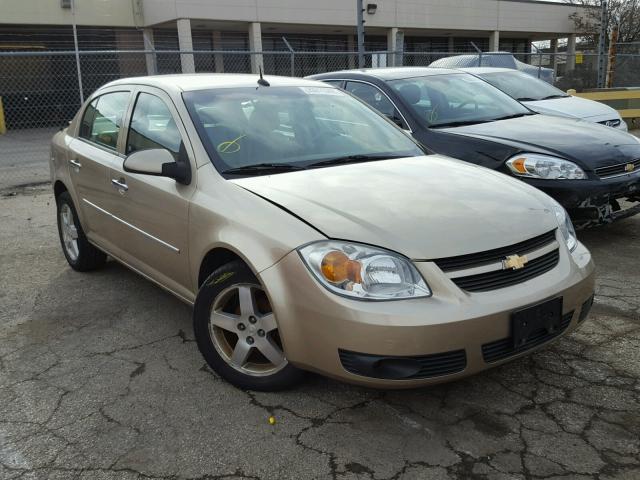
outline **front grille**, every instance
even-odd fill
[[[556,337],[566,330],[570,324],[574,313],[573,311],[564,315],[560,324],[560,328],[550,333],[543,329],[541,329],[531,335],[524,344],[514,348],[513,338],[510,336],[506,338],[485,344],[482,347],[483,358],[486,363],[495,362],[523,352],[547,342]]]
[[[613,176],[626,174],[635,172],[640,171],[640,159],[635,160],[611,166],[603,167],[599,168],[595,170],[596,174],[601,178],[605,178]],[[629,164],[634,164],[634,169],[630,172],[626,170]]]
[[[606,126],[613,127],[617,127],[621,124],[621,120],[619,119],[614,119],[610,120],[607,120],[599,122],[598,123]]]
[[[339,350],[339,357],[344,368],[349,372],[366,377],[399,380],[422,379],[458,373],[466,368],[467,362],[465,349],[420,356],[384,356],[360,353],[343,350]]]
[[[522,269],[516,270],[497,270],[489,272],[465,277],[453,278],[452,280],[459,288],[472,292],[480,292],[503,288],[520,283],[540,275],[549,271],[555,267],[559,260],[559,249],[555,250],[528,262]]]
[[[550,244],[556,239],[555,234],[555,229],[544,234],[513,245],[476,253],[440,259],[433,260],[442,271],[451,271],[465,269],[502,261],[508,256],[516,254],[521,255]]]

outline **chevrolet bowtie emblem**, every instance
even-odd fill
[[[521,256],[517,255],[511,255],[507,257],[502,261],[503,269],[505,270],[510,269],[515,270],[522,269],[528,262],[527,256]]]
[[[625,171],[627,172],[631,172],[635,170],[635,165],[632,163],[630,163],[625,165]]]

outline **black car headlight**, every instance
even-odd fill
[[[584,171],[576,164],[567,160],[560,158],[546,155],[531,153],[524,153],[513,157],[506,161],[506,165],[514,175],[520,177],[559,180],[567,179],[572,180],[586,179],[587,177]]]

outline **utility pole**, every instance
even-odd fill
[[[73,31],[74,42],[75,54],[77,73],[77,77],[79,89],[80,102],[81,106],[84,102],[84,96],[83,91],[81,71],[79,51],[77,32],[76,24],[75,9],[75,0],[71,0],[72,25]]]
[[[364,68],[365,64],[364,57],[364,20],[363,15],[364,11],[363,4],[363,0],[357,0],[357,33],[358,55],[358,68]]]
[[[601,0],[601,10],[600,29],[598,47],[598,65],[597,88],[604,88],[606,79],[606,48],[608,20],[607,16],[608,12],[608,0]]]

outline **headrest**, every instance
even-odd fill
[[[402,85],[399,89],[400,95],[409,103],[413,105],[418,103],[421,99],[421,90],[417,85],[413,84]]]

